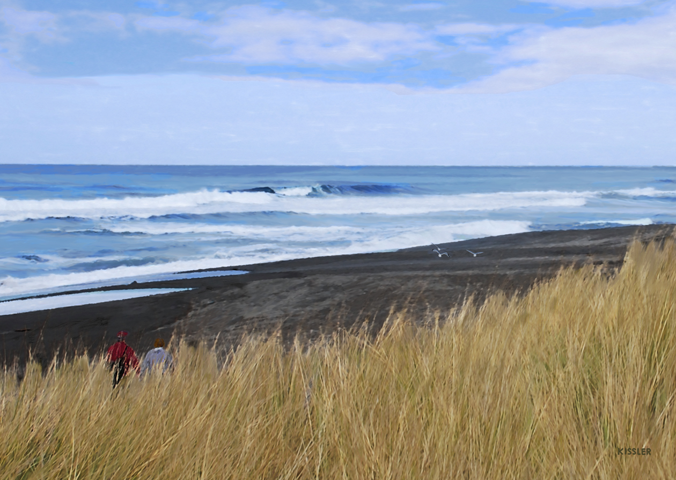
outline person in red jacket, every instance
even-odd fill
[[[120,331],[117,335],[118,341],[111,346],[107,352],[107,359],[113,372],[113,387],[114,389],[129,370],[130,367],[138,371],[138,360],[133,349],[125,343],[124,339],[129,333],[125,331]]]

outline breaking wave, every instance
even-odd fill
[[[80,200],[47,199],[39,200],[8,200],[0,197],[0,222],[58,218],[98,219],[143,218],[173,215],[196,215],[228,213],[281,212],[316,215],[353,215],[364,214],[387,215],[419,215],[437,212],[490,211],[515,208],[550,207],[581,207],[597,193],[589,192],[534,191],[460,194],[456,195],[417,195],[403,194],[384,197],[377,195],[346,195],[324,194],[287,195],[262,192],[225,192],[214,190],[201,190],[194,192],[157,196],[128,197],[119,199],[104,198]]]
[[[91,259],[91,265],[104,268],[88,268],[81,263],[72,266],[69,273],[52,273],[24,278],[6,277],[0,280],[0,299],[27,293],[33,293],[60,287],[126,279],[130,282],[141,276],[205,269],[222,268],[268,262],[321,256],[390,251],[427,244],[450,242],[468,237],[481,237],[524,232],[529,230],[529,221],[515,221],[482,220],[478,221],[423,227],[392,226],[388,229],[370,229],[351,227],[282,227],[273,232],[268,228],[245,226],[239,234],[261,233],[259,242],[216,251],[205,257],[159,263],[133,264],[133,259],[118,257]],[[315,242],[329,237],[333,242],[312,246],[293,246],[293,240],[309,239]],[[159,228],[172,228],[176,226],[170,225]],[[185,226],[194,229],[194,224]],[[275,237],[280,241],[276,244]],[[268,234],[263,236],[265,230]]]

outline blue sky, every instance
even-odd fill
[[[235,164],[632,165],[676,165],[676,2],[650,0],[452,1],[267,1],[251,3],[208,1],[174,2],[168,1],[0,0],[0,163]]]

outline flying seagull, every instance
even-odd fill
[[[442,248],[437,246],[434,244],[431,245],[435,247],[431,253],[437,253],[440,259],[443,255],[444,255],[450,258],[447,252],[445,252]]]
[[[475,257],[481,254],[485,252],[475,252],[477,253],[470,251],[472,250],[465,250],[467,251]]]

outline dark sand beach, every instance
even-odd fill
[[[192,288],[188,291],[119,301],[0,316],[2,358],[5,364],[25,360],[29,352],[42,363],[48,363],[56,352],[88,351],[95,354],[114,341],[116,331],[129,330],[128,343],[139,352],[148,351],[156,337],[182,336],[189,341],[218,340],[225,345],[233,345],[247,332],[271,333],[279,331],[287,341],[297,334],[309,339],[366,321],[376,328],[384,321],[391,309],[407,308],[414,318],[424,319],[430,311],[447,312],[472,295],[479,301],[500,289],[509,295],[527,291],[535,282],[552,277],[562,267],[588,264],[605,265],[609,271],[620,268],[627,248],[634,238],[644,242],[673,236],[674,225],[654,225],[585,230],[534,232],[477,239],[440,245],[448,252],[449,257],[435,255],[429,245],[392,252],[314,258],[236,267],[249,273],[243,275],[157,282],[105,288],[101,290],[140,288]],[[483,253],[475,257],[466,250]]]

